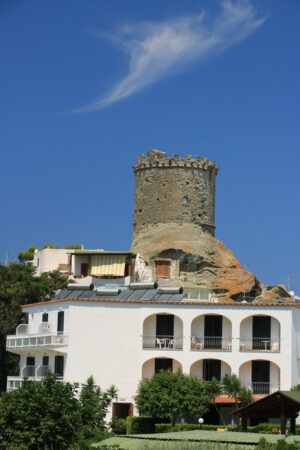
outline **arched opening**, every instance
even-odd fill
[[[232,323],[227,317],[217,314],[207,314],[198,316],[192,321],[191,328],[191,350],[210,350],[231,351],[232,347]]]
[[[158,314],[153,314],[145,319],[143,323],[143,336],[142,343],[143,349],[172,350],[182,350],[183,346],[183,322],[178,316],[166,313],[160,313]]]
[[[214,377],[221,381],[225,375],[231,375],[231,367],[227,363],[223,361],[218,359],[209,358],[207,359],[202,359],[195,362],[191,365],[190,370],[190,374],[197,377],[202,380],[206,381],[210,381]]]
[[[245,362],[241,365],[239,369],[239,377],[242,384],[253,391],[254,394],[269,394],[278,390],[280,385],[280,369],[278,365],[268,360],[262,359],[256,359]]]
[[[170,358],[166,358],[162,357],[164,358],[152,358],[144,362],[143,366],[142,367],[142,379],[147,378],[151,378],[154,374],[159,372],[161,370],[172,370],[173,372],[177,372],[178,368],[182,370],[182,366],[177,360]]]
[[[248,317],[241,321],[240,328],[240,351],[257,351],[280,352],[280,322],[275,318],[269,315],[256,314]]]

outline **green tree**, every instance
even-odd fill
[[[191,416],[198,417],[203,415],[207,412],[210,395],[206,388],[205,383],[201,382],[198,378],[184,374],[179,370],[175,373],[168,370],[163,372],[163,370],[158,373],[153,375],[152,378],[142,380],[139,384],[137,392],[137,406],[140,413],[154,417],[164,419],[170,419],[174,425],[177,416]]]
[[[93,376],[90,376],[87,381],[87,384],[83,386],[80,394],[81,414],[81,425],[93,428],[99,428],[103,431],[106,427],[105,418],[108,412],[108,408],[111,406],[113,399],[117,398],[117,392],[116,387],[112,386],[106,391],[102,391],[100,387],[95,385],[94,382]]]
[[[20,251],[18,254],[18,258],[20,262],[32,261],[34,256],[34,252],[36,248],[34,245],[28,247],[27,251]]]
[[[37,248],[36,246],[32,245],[31,244],[26,251],[20,251],[18,254],[18,258],[20,262],[23,262],[32,261],[34,256],[34,252]],[[82,244],[69,244],[64,247],[60,247],[58,244],[52,245],[52,243],[45,243],[43,247],[39,248],[39,250],[40,250],[48,248],[53,249],[62,249],[60,248],[69,249],[82,249]]]
[[[216,397],[217,397],[223,394],[223,389],[221,384],[214,376],[211,381],[212,382],[207,383],[207,390],[209,394],[210,400],[210,401],[214,406],[224,426],[226,425],[224,416],[223,416],[221,408],[218,405],[215,401]]]
[[[253,394],[251,390],[242,385],[239,379],[236,375],[225,375],[221,383],[214,377],[211,382],[207,384],[207,389],[210,396],[210,400],[213,404],[219,415],[224,426],[225,424],[225,420],[222,414],[221,410],[215,402],[216,397],[221,395],[225,393],[234,399],[236,408],[246,406],[253,401]]]
[[[223,389],[226,394],[234,399],[236,410],[240,406],[245,406],[251,403],[253,399],[253,394],[251,390],[243,387],[237,375],[234,374],[230,376],[225,374],[222,381],[223,385]],[[239,431],[240,426],[239,419],[236,426]]]
[[[25,379],[22,386],[18,389],[9,393],[4,393],[1,398],[0,407],[0,434],[1,438],[0,445],[1,448],[29,448],[33,450],[46,448],[56,450],[68,448],[72,442],[81,424],[80,403],[76,397],[78,385],[68,383],[64,383],[57,381],[56,376],[50,373],[39,383]]]
[[[6,266],[0,264],[0,392],[6,389],[6,378],[9,370],[16,374],[18,357],[7,352],[5,348],[6,338],[6,334],[14,334],[18,324],[25,321],[25,317],[20,308],[21,305],[50,300],[54,295],[56,290],[65,287],[68,283],[67,279],[61,275],[58,271],[44,273],[39,276],[34,276],[35,268],[29,263],[25,264],[19,263],[10,263]]]

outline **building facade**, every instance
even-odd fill
[[[99,287],[92,289],[76,285],[60,292],[52,301],[23,306],[23,312],[28,313],[28,324],[21,324],[16,331],[16,335],[7,336],[7,350],[20,355],[20,373],[18,377],[8,377],[7,390],[18,388],[24,376],[37,380],[44,376],[48,370],[58,373],[63,381],[85,383],[89,376],[93,375],[98,385],[105,389],[114,384],[118,390],[118,399],[114,405],[115,415],[120,407],[124,415],[137,412],[135,408],[135,397],[138,384],[141,379],[151,376],[161,369],[181,370],[186,373],[208,381],[214,376],[221,380],[225,374],[237,374],[244,385],[253,390],[255,395],[265,395],[279,389],[288,390],[300,381],[299,347],[300,331],[300,312],[298,304],[273,303],[260,305],[248,303],[216,303],[213,298],[207,298],[207,292],[199,290],[197,299],[191,298],[191,293],[181,289],[133,283],[128,287]]]

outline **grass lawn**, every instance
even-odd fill
[[[131,437],[112,437],[92,446],[97,448],[117,446],[121,449],[134,449],[138,450],[147,449],[180,449],[185,450],[197,448],[199,449],[212,450],[216,448],[221,449],[240,449],[249,449],[254,448],[254,445],[248,445],[257,443],[263,436],[267,441],[274,442],[284,437],[277,435],[253,433],[231,432],[203,431],[195,430],[191,431],[166,433],[160,433],[140,435],[136,435]],[[300,444],[300,436],[289,436],[287,439],[288,443],[297,440]]]

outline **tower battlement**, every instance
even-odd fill
[[[135,172],[139,170],[152,168],[157,167],[164,167],[168,168],[173,167],[192,168],[204,170],[208,170],[213,171],[216,176],[218,172],[219,167],[215,165],[215,160],[208,161],[207,157],[203,159],[201,156],[196,156],[194,160],[191,155],[187,155],[183,158],[176,154],[175,154],[170,157],[169,158],[166,152],[162,152],[157,150],[152,149],[148,151],[146,156],[142,154],[136,158],[136,165],[132,166]]]
[[[142,155],[137,158],[136,164],[133,168],[135,175],[135,193],[134,230],[134,239],[143,229],[162,224],[175,224],[179,226],[186,224],[198,225],[204,231],[214,235],[215,205],[215,178],[219,169],[213,160],[203,159],[198,155],[194,160],[190,154],[182,158],[177,155],[168,157],[167,153],[152,149],[147,152],[147,156]]]

